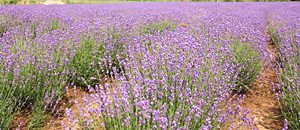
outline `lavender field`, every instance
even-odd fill
[[[192,129],[256,129],[255,116],[249,116],[251,109],[240,107],[244,97],[255,84],[260,84],[257,80],[264,77],[262,71],[267,67],[275,68],[278,82],[272,82],[271,88],[280,107],[284,124],[278,129],[300,129],[300,121],[300,3],[287,2],[273,3],[260,2],[252,3],[219,3],[168,2],[164,3],[123,3],[91,5],[10,5],[0,6],[0,93],[0,129],[41,129],[54,128],[58,124],[65,129],[147,129]],[[75,97],[74,106],[67,108],[61,107],[69,93],[73,93]],[[17,121],[19,113],[26,110],[30,112],[29,121]],[[271,40],[276,45],[276,52],[270,52],[266,43]],[[77,93],[84,90],[86,93]],[[270,55],[275,53],[279,56]]]

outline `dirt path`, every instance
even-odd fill
[[[75,120],[78,118],[76,117],[81,117],[80,114],[83,111],[79,110],[83,108],[86,111],[84,112],[88,112],[87,108],[86,110],[87,104],[84,103],[84,95],[87,95],[87,99],[89,97],[91,93],[89,93],[79,87],[78,86],[75,90],[74,87],[69,87],[68,91],[69,92],[65,94],[64,97],[59,106],[62,106],[63,109],[70,108],[72,109],[74,117],[74,121],[71,123],[70,123],[65,110],[61,112],[62,114],[61,118],[57,120],[58,119],[54,120],[57,122],[51,124],[48,119],[48,124],[45,124],[44,128],[43,126],[43,129],[48,130],[60,130],[64,129],[63,125],[61,124],[62,120],[67,128],[67,129],[72,125],[76,124],[74,125],[76,126],[72,127],[73,129],[78,130],[83,129],[78,124],[78,123],[75,124]],[[102,81],[104,82],[100,83],[103,85],[101,86],[105,86],[105,83],[109,83],[109,84],[114,86],[115,89],[117,82],[118,81],[112,80],[105,80],[103,77]],[[88,107],[92,107],[93,109],[96,107],[100,108],[99,104],[94,104]],[[104,91],[110,90],[112,93],[112,90],[105,87],[104,87]],[[102,128],[98,127],[94,128],[97,130],[102,130]],[[111,100],[111,95],[107,95],[109,100],[110,98]],[[101,116],[97,119],[101,120]],[[83,107],[81,107],[79,108],[78,105]],[[76,90],[76,94],[74,93]],[[77,101],[77,105],[76,103]]]
[[[268,52],[266,52],[271,58],[270,65],[266,64],[263,70],[262,71],[262,76],[256,82],[257,85],[254,85],[252,89],[250,89],[245,98],[240,106],[244,109],[248,107],[251,111],[248,116],[249,117],[253,118],[251,117],[255,116],[254,125],[252,128],[255,126],[258,130],[267,130],[265,129],[275,130],[282,129],[283,127],[284,118],[281,115],[281,113],[279,105],[277,101],[275,92],[272,91],[274,85],[275,87],[278,82],[276,72],[274,65],[276,64],[276,57],[279,56],[275,52],[275,45],[274,43],[271,39],[267,41]]]

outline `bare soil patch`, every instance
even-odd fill
[[[75,124],[76,125],[71,128],[77,130],[83,129],[79,126],[77,125],[80,123],[75,123],[76,118],[75,118],[73,122],[71,123],[68,118],[65,110],[67,109],[65,108],[71,108],[73,112],[75,117],[79,117],[80,117],[81,109],[80,111],[77,105],[80,105],[82,109],[83,107],[86,113],[87,112],[88,112],[86,108],[87,104],[84,103],[84,96],[85,94],[87,98],[88,97],[93,93],[86,92],[89,90],[78,87],[75,89],[73,86],[68,89],[68,93],[65,94],[64,97],[65,100],[61,100],[60,104],[63,108],[64,111],[61,112],[62,116],[58,119],[58,118],[55,119],[55,123],[53,120],[51,123],[50,119],[48,119],[47,123],[44,127],[44,129],[51,130],[64,129],[64,127],[62,124],[63,121],[64,123],[67,128]],[[103,77],[100,83],[103,88],[103,89],[106,94],[106,91],[111,91],[112,93],[112,88],[107,88],[107,86],[105,86],[105,83],[109,83],[111,85],[116,89],[116,81],[111,79],[107,79],[107,80]],[[98,104],[95,104],[90,107],[99,107]],[[102,128],[97,127],[94,129],[101,130]],[[101,116],[97,119],[102,120]],[[108,96],[109,99],[110,97],[110,95],[106,95]],[[76,94],[75,96],[75,92],[76,90]]]
[[[78,111],[78,109],[74,109],[77,107],[74,104],[75,99],[74,88],[69,88],[69,94],[65,94],[59,102],[57,106],[57,108],[60,108],[60,111],[58,113],[59,117],[50,114],[46,116],[46,118],[45,122],[48,122],[42,127],[38,129],[56,130],[59,129],[64,129],[61,123],[61,121],[65,121],[63,122],[67,123],[66,126],[70,126],[68,123],[68,119],[66,115],[66,108],[71,108]],[[14,118],[11,129],[14,130],[15,130],[18,128],[22,130],[28,130],[28,127],[27,127],[31,119],[31,117],[32,111],[29,109],[25,109],[27,110],[21,110]],[[83,99],[82,101],[83,95],[84,94],[88,93],[78,87],[76,90],[76,98],[78,98],[78,102],[83,104]],[[20,125],[21,121],[23,123]],[[73,113],[77,113],[76,111]]]
[[[16,130],[18,128],[24,130],[22,129],[27,129],[27,126],[30,121],[31,117],[31,110],[22,110],[14,117],[14,121],[12,123],[11,129],[14,130]],[[21,123],[23,124],[20,124]]]
[[[76,88],[76,96],[75,95],[75,88],[73,87],[72,87],[68,89],[68,93],[65,94],[63,100],[61,100],[60,105],[63,109],[64,110],[60,112],[62,116],[61,116],[58,118],[50,118],[46,121],[49,123],[45,124],[44,129],[51,130],[65,129],[64,128],[64,126],[62,124],[63,121],[65,123],[66,127],[69,127],[73,124],[69,123],[68,118],[66,114],[66,110],[67,108],[71,108],[76,116],[80,115],[79,114],[79,110],[75,104],[76,97],[78,100],[76,101],[81,104],[84,104],[83,97],[84,94],[88,94],[88,93],[80,88]],[[77,129],[78,129],[78,126],[74,128]]]
[[[276,57],[278,57],[278,54],[276,52],[276,48],[274,42],[270,39],[267,43],[268,48],[268,52],[266,52],[270,58],[271,59],[270,64],[266,64],[262,71],[262,75],[258,80],[257,78],[256,84],[250,89],[248,93],[245,94],[246,96],[243,101],[240,105],[243,109],[248,108],[251,110],[248,116],[250,118],[254,117],[255,115],[254,126],[251,127],[253,128],[255,127],[259,130],[265,130],[267,129],[278,130],[283,128],[284,121],[284,117],[282,116],[280,108],[278,102],[276,98],[276,95],[273,89],[278,83],[276,71]]]
[[[83,99],[86,94],[88,98],[91,93],[87,92],[89,90],[86,90],[80,87],[75,88],[74,86],[69,86],[68,90],[59,102],[56,108],[58,108],[55,112],[59,109],[59,111],[57,115],[51,114],[47,115],[46,118],[44,126],[37,129],[54,130],[60,130],[65,128],[62,124],[63,121],[67,129],[69,127],[74,124],[74,121],[70,123],[66,113],[66,108],[71,108],[73,112],[75,117],[80,117],[80,112],[81,112],[75,102],[80,105],[84,107],[81,108],[85,108],[86,104],[85,104]],[[12,130],[16,130],[18,128],[22,130],[28,130],[28,128],[27,127],[31,119],[32,110],[28,109],[24,109],[26,110],[21,110],[14,118],[14,120],[11,127]],[[109,89],[112,93],[112,88],[107,88],[105,87],[105,83],[110,83],[108,84],[113,85],[116,90],[116,84],[117,84],[115,80],[102,78],[102,82],[98,83],[103,86],[104,92],[109,91]],[[82,129],[78,126],[77,122],[74,127],[71,128],[75,129]],[[93,106],[97,108],[97,105]],[[19,123],[23,122],[21,125]],[[110,98],[109,94],[108,97]],[[56,116],[59,115],[61,116]],[[101,128],[96,128],[99,129]]]

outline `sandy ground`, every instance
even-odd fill
[[[48,0],[44,2],[41,3],[45,5],[58,4],[63,4],[65,3],[59,0],[52,1]]]

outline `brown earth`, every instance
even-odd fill
[[[273,90],[273,86],[275,87],[278,82],[277,77],[278,77],[276,73],[276,57],[278,57],[278,54],[276,52],[275,45],[274,43],[271,39],[267,42],[268,52],[266,52],[271,58],[270,64],[265,65],[265,67],[263,68],[261,77],[257,79],[256,84],[250,89],[248,93],[245,94],[246,96],[243,101],[240,105],[243,109],[249,108],[250,112],[248,116],[251,120],[254,115],[255,117],[254,124],[251,128],[255,127],[259,130],[268,130],[266,129],[274,130],[278,130],[283,128],[284,118],[281,113],[281,112],[276,96],[275,92]]]
[[[41,128],[40,129],[54,130],[59,129],[63,129],[63,126],[61,125],[61,121],[67,122],[68,120],[65,112],[66,108],[71,108],[73,109],[75,107],[74,102],[75,98],[74,93],[74,88],[70,88],[69,90],[69,94],[65,94],[62,98],[62,100],[58,103],[57,108],[62,108],[59,114],[62,115],[59,119],[55,116],[51,115],[47,115],[46,118],[45,122],[49,122],[46,124]],[[27,127],[31,119],[31,115],[32,111],[28,109],[29,110],[21,110],[14,118],[14,120],[11,128],[12,130],[16,130],[18,128],[22,130],[28,130],[28,128]],[[80,103],[83,103],[82,98],[83,97],[83,93],[87,93],[79,88],[75,89],[77,90],[76,94],[78,95],[75,97],[82,100],[79,100]],[[22,122],[23,122],[21,126],[19,128],[19,124]]]
[[[71,108],[76,116],[80,115],[79,114],[79,110],[78,110],[76,105],[75,104],[75,98],[77,98],[78,103],[82,104],[84,103],[83,99],[83,95],[86,94],[87,94],[87,92],[79,88],[76,88],[76,97],[74,92],[75,91],[74,87],[71,88],[69,88],[69,94],[66,93],[64,97],[65,101],[64,99],[61,103],[61,105],[64,109],[65,110],[67,108]],[[51,122],[50,124],[50,120],[52,119],[48,119],[48,123],[46,125],[45,123],[44,129],[51,130],[55,130],[64,129],[64,128],[61,122],[63,121],[65,124],[67,128],[73,124],[69,123],[67,116],[65,111],[62,111],[64,112],[60,112],[63,114],[61,118],[59,119],[56,118],[55,121],[56,121],[55,123]],[[77,125],[76,124],[75,129],[79,129]]]
[[[27,129],[27,126],[31,118],[31,112],[32,114],[31,110],[22,110],[15,116],[14,117],[14,121],[12,123],[11,129],[14,130],[16,130],[18,128],[22,130],[25,129]],[[20,126],[21,121],[22,123]]]
[[[78,104],[82,105],[82,108],[84,108],[86,113],[87,112],[88,112],[86,108],[87,105],[85,104],[83,100],[84,96],[82,95],[87,95],[87,97],[89,97],[91,93],[87,92],[89,90],[84,90],[81,88],[76,88],[76,97],[74,91],[75,91],[74,87],[70,87],[68,91],[69,92],[68,94],[66,93],[64,97],[68,100],[63,100],[61,103],[64,109],[67,108],[71,108],[75,116],[74,120],[76,120],[77,117],[80,117],[80,111],[78,107],[75,103],[76,100]],[[53,130],[64,129],[64,128],[61,122],[63,121],[65,123],[66,127],[69,127],[73,124],[68,121],[67,115],[65,111],[62,112],[63,115],[60,119],[56,119],[56,123],[49,123],[50,119],[48,119],[48,124],[44,126],[44,129],[51,130]],[[102,80],[101,85],[104,86],[105,86],[105,83],[109,83],[109,84],[114,86],[115,90],[116,88],[117,81],[111,79],[105,80],[103,77]],[[76,130],[80,130],[81,129],[80,125],[79,127],[77,122],[73,128]],[[110,87],[110,89],[105,88],[107,87],[103,87],[105,94],[107,90],[110,90],[112,94],[113,92],[113,91]],[[91,108],[99,107],[98,104],[94,104],[90,106],[93,107]],[[103,128],[97,127],[94,129],[101,130]],[[98,119],[99,120],[103,120],[100,116]],[[110,95],[108,95],[108,98],[110,98]],[[74,121],[73,122],[74,124]]]
[[[78,104],[79,104],[83,106],[84,109],[86,105],[84,103],[83,98],[86,94],[88,98],[90,94],[92,94],[80,87],[77,87],[76,89],[72,86],[71,85],[68,89],[68,93],[67,93],[63,96],[61,101],[58,103],[57,108],[62,108],[59,112],[60,116],[61,115],[58,119],[56,114],[56,116],[52,115],[47,115],[46,118],[45,122],[47,122],[41,127],[37,129],[52,130],[59,130],[64,129],[64,128],[61,122],[63,121],[65,123],[66,127],[70,127],[72,125],[68,120],[66,112],[66,108],[71,108],[75,116],[74,120],[76,120],[76,117],[80,117],[79,115],[80,111],[75,103],[76,100]],[[14,120],[11,126],[11,130],[15,130],[18,128],[21,130],[28,130],[28,128],[27,127],[31,119],[31,115],[32,111],[29,109],[24,109],[19,112],[14,118]],[[114,86],[115,90],[116,89],[117,81],[110,79],[106,80],[102,77],[102,81],[100,84],[103,86],[105,86],[105,83],[109,83],[109,84]],[[73,128],[77,130],[81,129],[78,125],[77,123]],[[112,93],[113,91],[112,89],[108,89],[104,87],[104,92],[108,91],[106,90],[111,90]],[[97,107],[98,104],[97,104],[90,106],[93,107]],[[19,128],[19,124],[23,121],[22,126],[21,124]],[[100,130],[102,129],[100,128],[94,128]],[[107,98],[110,98],[109,94]],[[86,108],[84,112],[87,112]],[[76,97],[75,94],[75,89],[76,91]]]

